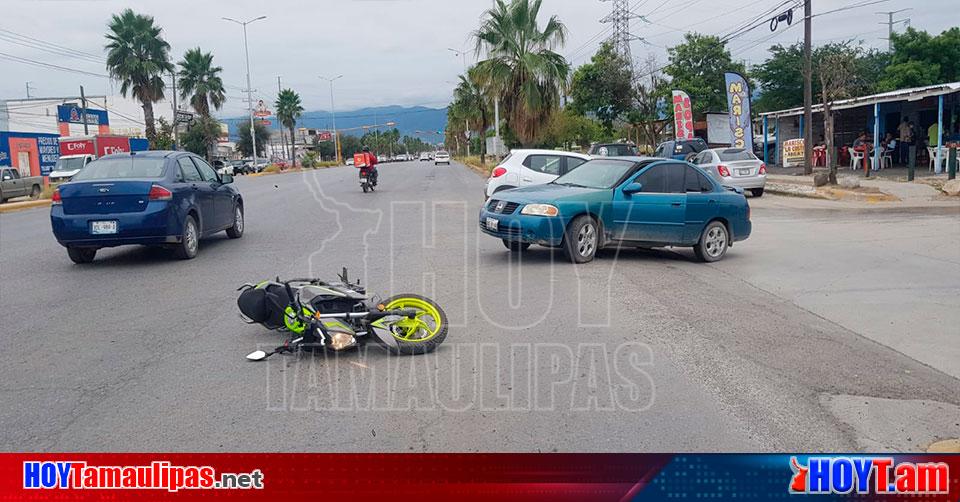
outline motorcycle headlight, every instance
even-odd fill
[[[525,215],[544,216],[557,216],[559,213],[557,207],[549,204],[528,204],[521,209],[521,214]]]

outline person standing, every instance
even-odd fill
[[[903,165],[907,165],[909,161],[909,149],[913,142],[913,137],[911,125],[905,116],[898,128],[899,138],[898,162]]]

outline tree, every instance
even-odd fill
[[[195,153],[208,159],[210,158],[210,151],[215,148],[221,134],[221,127],[218,121],[210,117],[201,116],[197,118],[190,125],[187,130],[180,138],[184,148],[188,151]]]
[[[203,116],[210,116],[210,105],[219,110],[226,100],[225,91],[220,75],[222,68],[218,66],[213,66],[213,56],[209,53],[203,53],[199,47],[186,51],[183,60],[179,62],[179,90],[180,98],[185,100],[189,99],[191,105],[197,113]]]
[[[583,149],[588,148],[591,142],[598,140],[602,136],[601,125],[595,121],[582,115],[572,109],[568,108],[552,115],[547,127],[542,137],[540,146],[549,148],[558,147],[565,149],[574,149],[574,146]]]
[[[633,97],[631,62],[615,51],[611,43],[604,43],[591,59],[590,63],[582,65],[574,72],[571,87],[571,108],[581,114],[593,112],[609,131],[613,129],[613,122],[631,108]]]
[[[708,111],[721,111],[727,108],[724,73],[730,71],[747,75],[742,63],[732,61],[731,54],[719,37],[694,33],[685,33],[684,42],[668,49],[669,62],[664,71],[672,77],[672,88],[685,91],[691,97],[694,116],[702,116]]]
[[[457,86],[454,91],[454,100],[448,111],[448,130],[450,124],[465,125],[465,130],[476,133],[475,137],[484,138],[487,131],[490,127],[490,119],[492,115],[491,100],[482,84],[480,77],[475,67],[467,71],[466,75],[461,75]],[[481,164],[485,164],[485,141],[481,141],[479,153]]]
[[[769,50],[771,55],[767,60],[751,69],[751,76],[757,81],[761,94],[753,104],[757,111],[773,111],[803,106],[802,95],[803,86],[802,73],[803,55],[802,42],[788,46],[774,45]],[[875,50],[861,49],[856,50],[855,58],[851,61],[856,71],[856,89],[850,89],[853,95],[869,94],[877,91],[884,69],[889,63],[889,55]],[[822,58],[862,45],[859,41],[850,40],[841,42],[822,45],[814,48],[811,57],[813,65],[812,86],[814,96],[821,95],[821,80],[818,71]]]
[[[566,28],[556,16],[551,16],[542,29],[537,20],[542,0],[511,0],[509,5],[502,0],[497,0],[496,5],[486,12],[480,28],[474,34],[477,55],[487,52],[488,57],[476,65],[477,79],[490,95],[500,97],[505,118],[510,128],[524,144],[531,144],[542,130],[547,120],[559,107],[561,88],[565,86],[570,72],[570,66],[563,56],[552,50],[563,45],[566,38]]]
[[[903,88],[923,86],[956,81],[960,80],[960,28],[953,27],[937,36],[931,36],[925,31],[918,31],[911,27],[901,34],[894,33],[892,37],[893,52],[891,56],[890,65],[886,67],[879,87],[883,90],[893,90]]]
[[[156,137],[154,147],[158,150],[173,150],[175,141],[173,130],[173,126],[162,116],[157,119],[159,126],[159,130]]]
[[[237,151],[240,151],[242,156],[247,157],[253,157],[252,144],[250,137],[250,119],[237,124],[238,140],[236,144]],[[256,138],[257,152],[258,157],[265,157],[266,147],[270,138],[270,134],[269,130],[258,122],[254,122],[254,129]]]
[[[641,132],[647,144],[651,147],[651,151],[656,148],[669,121],[663,120],[665,116],[666,94],[669,88],[669,84],[660,71],[655,57],[651,55],[645,62],[636,82],[634,107],[628,112],[627,121],[638,129],[638,136]],[[637,141],[638,147],[641,142],[639,136]]]
[[[151,16],[136,14],[130,8],[112,16],[106,36],[108,42],[105,47],[108,51],[106,66],[110,76],[121,83],[120,93],[125,97],[130,93],[141,102],[144,113],[146,135],[152,146],[156,146],[157,137],[154,120],[153,103],[164,99],[164,73],[173,71],[173,66],[170,62],[169,53],[170,46],[161,36],[162,29],[154,24],[154,20]]]
[[[846,50],[824,55],[818,62],[817,68],[823,105],[824,127],[824,135],[826,144],[827,164],[830,170],[829,178],[831,183],[837,183],[837,167],[833,159],[834,146],[833,141],[834,132],[833,101],[849,97],[856,84],[856,65],[859,49],[851,48]]]
[[[295,146],[295,136],[294,131],[297,121],[302,114],[303,110],[300,97],[296,92],[291,89],[283,89],[280,92],[275,103],[276,109],[276,115],[281,124],[289,130],[290,134],[291,145],[290,154],[291,166],[295,167],[296,163]]]

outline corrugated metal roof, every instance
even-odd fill
[[[846,109],[886,102],[901,101],[917,101],[929,97],[960,92],[960,81],[941,84],[896,90],[883,93],[840,100],[835,101],[832,106],[833,110]],[[803,113],[803,106],[790,109],[760,113],[759,116],[781,117],[799,115]],[[818,112],[822,110],[822,104],[814,104],[812,108],[813,112]]]

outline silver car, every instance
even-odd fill
[[[763,195],[766,179],[766,165],[751,152],[742,148],[716,148],[705,150],[696,155],[691,161],[712,176],[722,185],[736,187],[751,191],[752,196],[759,197]]]

